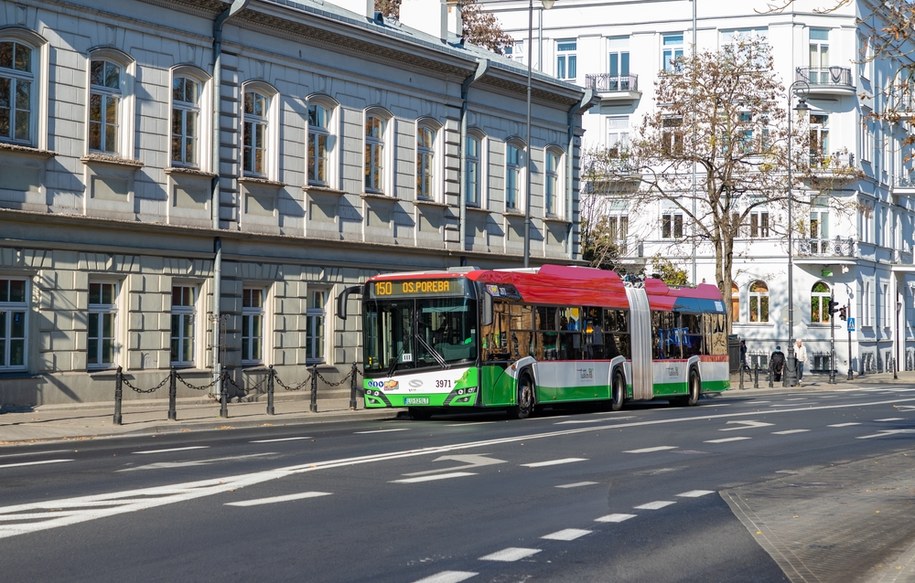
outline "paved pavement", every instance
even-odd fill
[[[176,420],[168,420],[168,403],[166,399],[124,400],[121,412],[121,424],[114,423],[114,402],[62,405],[44,405],[25,410],[3,410],[0,416],[0,447],[47,441],[77,440],[106,436],[171,433],[260,426],[280,426],[357,419],[394,419],[400,411],[395,409],[364,409],[360,397],[353,410],[348,392],[335,391],[316,398],[317,412],[312,412],[309,394],[276,394],[273,416],[267,414],[266,395],[261,395],[258,401],[228,404],[227,417],[220,416],[221,409],[219,401],[197,398],[177,399]],[[856,377],[850,381],[839,375],[833,385],[826,375],[806,375],[802,385],[788,388],[776,383],[770,388],[767,379],[762,375],[756,380],[754,375],[733,376],[729,394],[759,392],[776,393],[830,390],[878,384],[915,384],[915,371],[903,371],[894,381],[892,372]]]

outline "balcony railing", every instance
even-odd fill
[[[835,66],[823,68],[801,67],[796,68],[796,80],[808,82],[810,93],[825,92],[833,92],[830,90],[837,90],[841,93],[850,92],[854,92],[854,85],[852,82],[852,73],[850,68]]]
[[[638,92],[638,75],[624,75],[618,76],[607,74],[597,74],[595,75],[586,75],[586,86],[590,88],[598,94],[615,93],[629,93]]]
[[[853,257],[855,248],[855,241],[851,238],[842,238],[838,236],[834,238],[800,238],[796,240],[798,255],[809,257],[833,257],[848,258]]]

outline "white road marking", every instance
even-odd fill
[[[175,462],[164,461],[140,466],[135,466],[116,470],[116,472],[125,472],[145,470],[164,469],[170,469],[188,467],[202,466],[225,461],[239,461],[247,459],[273,456],[277,455],[276,452],[265,452],[263,453],[251,454],[240,456],[231,456],[198,460],[191,460]]]
[[[757,421],[752,421],[732,420],[727,422],[728,425],[735,425],[735,426],[719,429],[719,431],[737,431],[745,429],[771,426],[774,424]]]
[[[462,465],[453,467],[434,469],[402,474],[406,476],[418,476],[427,475],[458,470],[466,470],[475,467],[479,467],[507,463],[507,461],[489,457],[485,454],[472,454],[470,455],[464,455],[442,456],[434,460],[434,462],[445,461],[455,461],[462,462]]]
[[[181,447],[161,449],[136,451],[132,452],[134,454],[144,455],[148,454],[152,454],[167,453],[185,451],[201,449],[206,449],[211,446],[187,446],[185,447]]]
[[[704,443],[718,444],[722,443],[733,442],[752,439],[749,437],[742,436],[740,437],[723,438],[719,439],[709,440],[704,441]]]
[[[645,510],[656,510],[672,505],[676,503],[675,501],[655,501],[648,503],[633,507],[636,509]]]
[[[670,450],[677,449],[677,446],[657,446],[655,447],[651,447],[639,449],[622,451],[625,453],[638,454],[645,453],[652,453],[662,451],[666,451]]]
[[[607,422],[607,419],[603,418],[595,418],[593,419],[583,419],[569,420],[558,422],[554,425],[563,425],[567,424],[572,425],[576,424],[580,425],[584,424],[603,423]]]
[[[714,491],[706,490],[693,490],[685,492],[676,495],[677,497],[692,498],[696,498],[707,495],[716,493]]]
[[[522,467],[537,468],[563,464],[572,463],[583,461],[587,461],[587,458],[564,458],[562,459],[551,460],[526,464],[521,464]]]
[[[904,418],[900,417],[891,417],[893,418],[889,418],[875,419],[876,422],[890,422],[901,421],[905,420]]]
[[[886,437],[891,435],[909,433],[915,433],[915,429],[901,429],[897,430],[881,430],[880,433],[856,437],[859,439],[866,439],[882,437]]]
[[[772,432],[773,434],[778,435],[786,435],[800,433],[808,432],[811,430],[807,429],[794,429],[790,430],[785,430]]]
[[[72,453],[75,451],[72,449],[60,449],[56,450],[47,450],[36,452],[31,451],[7,454],[0,455],[0,459],[20,457],[36,455],[47,455],[65,453]]]
[[[591,533],[592,531],[588,530],[569,528],[546,535],[540,538],[547,540],[570,541],[574,540]]]
[[[459,423],[447,424],[444,426],[451,427],[464,427],[481,425],[488,424],[493,424],[497,421],[469,421],[464,423]]]
[[[569,484],[557,485],[556,488],[564,488],[562,489],[570,488],[585,487],[583,486],[597,485],[599,482],[587,481],[572,483]]]
[[[804,403],[776,403],[769,405],[772,407],[786,407],[813,406],[817,404],[809,401]]]
[[[226,503],[225,506],[246,507],[277,503],[317,497],[332,495],[327,492],[310,491],[294,494],[284,495],[258,499]]]
[[[408,431],[410,428],[391,428],[393,429],[372,430],[355,432],[355,434],[371,434],[382,433],[393,432]]]
[[[29,466],[59,463],[75,461],[72,459],[66,459],[60,458],[62,459],[39,460],[41,461],[22,462],[14,463],[0,465],[0,469],[4,469],[8,468]]]
[[[401,479],[390,481],[390,483],[416,483],[440,480],[461,477],[477,475],[476,473],[470,472],[451,472],[449,473],[439,474],[422,476],[410,478]]]
[[[311,437],[305,436],[301,436],[299,437],[294,437],[278,438],[270,439],[252,440],[248,443],[270,443],[290,441],[305,440],[312,439]]]
[[[483,560],[507,562],[514,562],[534,555],[540,552],[540,549],[510,547],[479,558],[479,560]]]
[[[620,523],[635,517],[638,515],[632,514],[613,513],[596,519],[595,518],[595,522],[616,523]]]
[[[419,580],[413,583],[458,583],[479,575],[475,572],[453,571],[444,571]]]
[[[862,423],[856,422],[848,422],[844,423],[834,424],[828,425],[828,427],[835,428],[840,428],[860,425]]]

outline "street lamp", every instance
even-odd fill
[[[898,300],[896,306],[896,349],[896,353],[894,357],[893,378],[898,380],[898,369],[899,367],[898,362],[901,355],[900,334],[901,323],[900,318],[902,310],[903,304],[902,300]]]
[[[531,208],[531,201],[532,145],[531,141],[532,89],[532,49],[533,27],[533,15],[534,9],[533,0],[529,0],[528,15],[527,77],[526,82],[526,148],[525,199],[524,244],[523,254],[524,268],[529,267],[530,260]],[[552,8],[556,0],[541,0],[542,8],[548,10]],[[542,12],[541,14],[541,28],[542,26]],[[540,66],[542,70],[542,62]]]
[[[792,124],[793,112],[804,113],[810,110],[805,98],[800,98],[796,106],[792,109],[792,102],[798,89],[803,87],[805,96],[809,91],[809,83],[804,80],[796,80],[788,87],[788,119],[787,156],[787,203],[788,225],[787,233],[788,253],[788,270],[787,274],[788,280],[787,290],[788,298],[788,339],[787,372],[784,383],[788,386],[794,386],[796,378],[796,364],[793,341],[794,321],[793,265],[793,189],[792,166]]]

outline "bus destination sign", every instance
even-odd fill
[[[402,297],[464,295],[464,288],[462,280],[450,278],[446,279],[400,280],[377,281],[370,284],[370,295],[375,298],[392,297]]]

